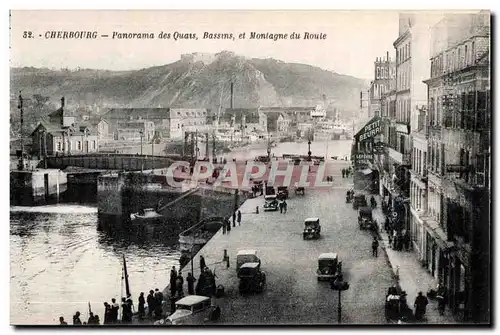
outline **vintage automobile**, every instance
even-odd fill
[[[265,189],[265,195],[276,195],[276,192],[274,187],[270,186],[266,186]]]
[[[320,237],[321,229],[321,227],[319,218],[307,218],[304,222],[305,228],[304,226],[303,237],[304,240],[314,238],[316,239]]]
[[[265,196],[264,211],[277,211],[278,209],[278,200],[276,195],[267,195]]]
[[[189,295],[179,300],[175,303],[176,309],[174,313],[165,319],[158,320],[153,324],[158,325],[198,325],[203,324],[208,321],[216,321],[220,319],[221,311],[220,307],[212,305],[210,296]]]
[[[358,208],[367,206],[367,202],[366,197],[364,194],[362,194],[359,193],[354,195],[352,202],[353,209],[357,210]]]
[[[261,262],[258,256],[257,255],[257,251],[255,250],[239,250],[236,257],[236,270],[238,271],[241,266],[246,263],[256,263],[260,264]]]
[[[289,195],[288,187],[284,186],[280,186],[276,189],[278,189],[278,192],[277,196],[279,200],[284,200],[288,199]]]
[[[360,209],[359,207],[358,222],[359,227],[361,230],[366,229],[373,229],[374,225],[372,213],[372,209],[369,207],[361,207]]]
[[[240,281],[239,286],[239,293],[251,293],[255,292],[258,293],[263,291],[265,287],[266,283],[266,276],[264,272],[260,268],[260,263],[254,262],[249,263],[244,263],[239,269],[237,275]]]
[[[319,255],[318,259],[318,263],[317,276],[318,281],[325,280],[335,280],[336,276],[341,273],[341,268],[340,263],[338,260],[338,255],[335,253],[324,253]]]

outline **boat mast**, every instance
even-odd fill
[[[123,266],[124,278],[125,282],[126,296],[127,298],[131,296],[130,287],[129,283],[127,267],[126,262],[125,256],[123,253]]]

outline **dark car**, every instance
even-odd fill
[[[367,207],[368,205],[366,198],[367,197],[363,194],[355,194],[352,203],[353,209],[357,210],[358,208],[363,207]]]
[[[240,281],[239,286],[239,293],[245,293],[261,292],[264,290],[266,283],[266,276],[264,272],[260,268],[260,263],[253,262],[243,264],[239,269],[237,274]]]
[[[288,199],[289,195],[288,187],[284,186],[279,186],[278,189],[278,193],[277,195],[279,200],[284,200]]]
[[[361,230],[366,229],[373,229],[374,227],[373,219],[372,214],[372,209],[369,207],[362,207],[359,209],[358,220],[359,227]]]
[[[307,218],[304,223],[305,227],[304,226],[303,237],[304,240],[312,238],[316,239],[320,237],[321,229],[319,218]]]
[[[265,191],[265,195],[276,195],[275,188],[271,186],[266,186]]]

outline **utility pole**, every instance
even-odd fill
[[[24,170],[24,143],[23,132],[24,128],[23,126],[24,122],[23,103],[23,99],[21,93],[21,91],[19,91],[19,95],[18,108],[20,111],[20,133],[21,151],[20,160],[18,163],[18,170]]]

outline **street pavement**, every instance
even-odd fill
[[[381,247],[384,248],[394,273],[398,278],[400,286],[407,292],[407,299],[409,307],[413,309],[413,304],[420,290],[425,295],[431,289],[436,289],[438,282],[427,270],[422,267],[415,252],[407,251],[397,251],[392,249],[389,243],[388,235],[384,230],[385,215],[382,213],[380,196],[376,196],[379,205],[373,212],[373,217],[378,223],[381,240]],[[444,315],[440,315],[437,306],[437,299],[429,299],[429,305],[427,306],[426,313],[424,317],[423,323],[434,324],[455,324],[459,323],[454,318],[448,308],[445,311]]]
[[[221,323],[228,325],[269,324],[334,324],[338,322],[337,317],[338,292],[331,290],[328,282],[318,282],[316,277],[317,257],[323,252],[336,252],[343,263],[344,280],[349,282],[350,290],[342,292],[342,323],[357,324],[376,324],[385,323],[384,310],[384,300],[387,289],[392,283],[392,273],[381,249],[377,258],[371,256],[372,235],[366,231],[360,231],[357,224],[357,213],[350,204],[345,203],[345,191],[352,186],[352,179],[343,179],[339,171],[349,163],[338,160],[327,174],[335,176],[330,188],[307,189],[304,197],[291,194],[288,204],[288,211],[285,215],[278,212],[263,212],[263,197],[248,200],[241,208],[242,216],[241,226],[233,227],[229,234],[217,233],[198,254],[194,259],[195,275],[199,274],[199,256],[203,255],[207,263],[217,276],[217,283],[225,287],[225,296],[216,300],[222,311]],[[263,293],[243,296],[239,294],[235,267],[237,251],[243,249],[257,249],[262,262],[262,269],[267,275],[267,287]],[[322,228],[320,240],[303,241],[302,236],[304,220],[309,217],[319,217]],[[228,251],[231,263],[228,269],[222,262],[224,248]],[[255,214],[256,205],[260,209],[259,214]],[[189,264],[182,273],[188,273]]]

